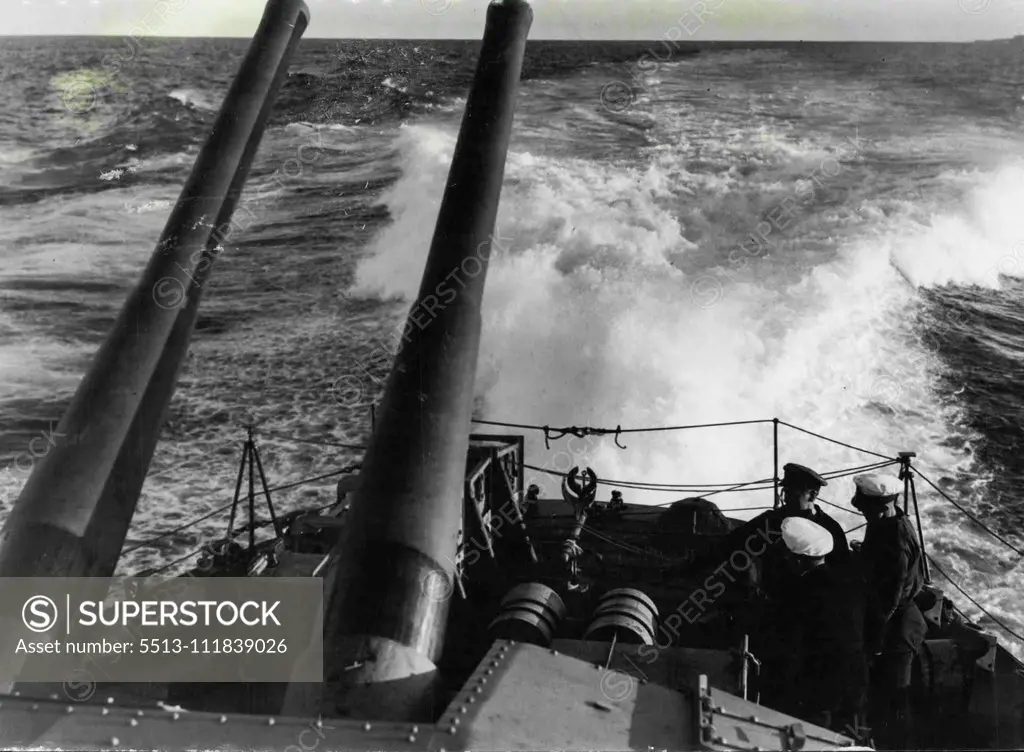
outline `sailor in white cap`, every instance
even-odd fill
[[[783,467],[784,475],[781,482],[783,494],[782,514],[786,517],[796,515],[804,517],[825,528],[833,536],[833,545],[829,560],[830,564],[837,565],[846,564],[845,559],[850,550],[843,527],[815,503],[821,488],[827,485],[827,481],[810,468],[794,463],[788,463]]]
[[[728,552],[741,549],[751,535],[759,534],[774,542],[758,555],[760,587],[769,596],[784,590],[790,574],[783,562],[780,534],[780,526],[783,520],[792,517],[799,517],[809,520],[826,529],[832,537],[832,548],[827,556],[830,567],[845,568],[849,560],[849,546],[842,526],[814,503],[820,489],[828,482],[812,469],[795,463],[787,463],[784,467],[784,476],[781,481],[783,500],[782,505],[764,512],[731,531],[724,541],[722,557],[729,556]]]
[[[787,548],[782,539],[781,524],[789,518],[799,518],[815,524],[814,530],[822,528],[831,536],[831,545],[824,557],[832,577],[849,572],[849,547],[842,527],[814,503],[819,490],[828,482],[811,468],[794,463],[784,465],[784,476],[782,480],[783,502],[781,506],[768,510],[737,527],[724,536],[722,542],[697,558],[696,569],[720,561],[731,562],[739,555],[755,565],[742,568],[743,579],[735,586],[747,590],[756,603],[755,607],[747,610],[747,614],[757,614],[756,621],[766,625],[785,624],[789,609],[782,606],[791,592],[801,591],[801,587],[793,582],[804,567],[815,568],[808,563],[787,562]],[[776,658],[786,664],[791,652],[771,630],[750,624],[751,650],[767,664]],[[774,685],[781,693],[786,687],[786,680],[776,681],[782,674],[762,674],[762,694],[770,695]]]
[[[833,550],[833,539],[831,533],[820,525],[810,520],[800,517],[790,517],[782,520],[781,531],[783,540],[794,561],[802,562],[801,570],[805,573],[808,569],[824,564],[824,557]]]
[[[771,673],[765,704],[845,733],[847,725],[856,728],[863,710],[867,673],[863,647],[863,611],[858,588],[850,588],[843,571],[834,570],[825,559],[833,549],[833,536],[827,529],[806,518],[795,516],[782,520],[781,531],[786,563],[795,576],[780,596],[773,623],[767,624],[782,651],[776,651],[762,673]]]
[[[876,510],[880,508],[877,502],[887,503],[896,501],[898,496],[903,492],[904,483],[895,476],[880,474],[856,475],[853,479],[855,486],[855,493],[853,501],[855,507],[860,508],[860,503],[866,501],[869,507]]]
[[[871,474],[854,477],[856,491],[851,503],[866,516],[867,524],[861,554],[867,593],[865,632],[866,649],[873,661],[871,671],[872,697],[880,711],[876,725],[880,743],[904,747],[910,743],[909,691],[913,658],[919,649],[927,631],[925,620],[914,600],[921,591],[925,581],[922,553],[916,531],[906,515],[896,504],[904,483],[894,476]]]

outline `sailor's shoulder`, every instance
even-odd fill
[[[919,546],[918,534],[916,529],[908,517],[901,517],[897,528],[897,535],[899,543],[904,546],[917,547]]]
[[[915,529],[904,517],[892,517],[873,522],[874,527],[865,534],[863,549],[876,556],[894,556],[915,545],[917,541],[917,535]]]
[[[826,527],[838,528],[842,527],[838,521],[823,509],[819,505],[815,504],[815,510],[814,521]]]
[[[727,547],[734,548],[748,545],[753,537],[764,541],[770,546],[781,538],[781,517],[776,510],[768,510],[742,523],[728,534],[727,541]]]
[[[917,534],[913,524],[907,516],[903,515],[899,515],[881,520],[878,527],[878,531],[883,539],[887,540],[893,545],[903,545],[910,541],[916,541]]]
[[[885,517],[868,522],[866,534],[869,532],[876,536],[897,535],[903,526],[903,522],[906,518],[902,516],[894,516],[890,517]]]
[[[916,530],[913,522],[912,522],[910,517],[905,514],[893,519],[897,520],[896,525],[902,533],[909,533],[916,536]]]

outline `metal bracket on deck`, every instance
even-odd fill
[[[791,750],[800,750],[805,746],[807,739],[806,734],[801,723],[793,723],[783,728],[784,736],[784,742],[787,752]]]
[[[984,654],[975,660],[975,664],[983,670],[989,673],[994,672],[998,649],[998,640],[995,635],[987,632],[979,632],[979,634],[988,644],[988,648]]]
[[[697,677],[696,697],[697,701],[697,710],[696,717],[698,725],[697,736],[701,743],[709,745],[715,743],[717,739],[713,722],[713,710],[707,675],[701,674]]]

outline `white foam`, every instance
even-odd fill
[[[951,284],[971,284],[993,289],[1002,288],[1001,277],[1024,278],[1024,214],[1020,210],[1024,196],[1024,160],[1016,159],[994,172],[975,172],[964,176],[974,184],[968,192],[962,208],[956,211],[933,214],[927,221],[911,225],[902,233],[889,239],[889,249],[898,266],[915,285],[930,287]]]
[[[489,417],[529,423],[623,426],[672,425],[778,417],[879,450],[896,451],[905,443],[921,450],[945,433],[944,415],[926,391],[937,365],[928,353],[913,354],[913,342],[900,334],[900,313],[914,302],[913,291],[890,264],[885,251],[853,245],[834,261],[808,270],[794,282],[762,287],[722,279],[728,287],[718,305],[703,309],[693,303],[689,278],[672,263],[694,250],[673,212],[684,180],[703,187],[705,180],[669,164],[664,153],[647,168],[628,169],[586,161],[537,157],[513,152],[509,157],[498,231],[513,251],[496,255],[486,298],[484,347],[480,375]],[[400,143],[406,174],[384,198],[395,219],[371,247],[372,255],[358,269],[359,291],[411,298],[417,288],[453,145],[452,133],[433,126],[404,127]],[[664,483],[719,483],[771,477],[771,440],[764,430],[731,428],[695,433],[631,435],[623,452],[607,439],[597,442],[590,460],[606,477]],[[880,418],[876,402],[893,398],[879,386],[888,384],[887,368],[909,351],[907,372],[926,375],[901,387],[901,400],[923,400],[921,412],[934,418],[911,437],[891,418]],[[787,434],[785,458],[836,467],[869,461],[855,454]],[[751,498],[738,498],[722,506],[750,506]],[[633,494],[634,500],[655,501],[652,495]],[[941,461],[959,462],[961,458],[942,455]]]
[[[686,229],[675,211],[681,203],[695,201],[705,210],[725,201],[757,208],[763,185],[687,171],[678,149],[657,148],[645,168],[510,152],[497,227],[508,251],[495,254],[487,284],[482,352],[477,385],[488,419],[553,426],[665,426],[778,417],[821,434],[891,456],[902,450],[917,451],[919,466],[932,477],[957,477],[973,465],[972,435],[963,432],[959,407],[943,393],[944,362],[928,349],[910,323],[921,302],[916,287],[946,282],[973,283],[1022,236],[1018,208],[1024,195],[1024,169],[1013,165],[978,177],[966,211],[937,209],[926,196],[876,210],[870,198],[860,210],[861,226],[828,254],[772,257],[772,268],[756,277],[709,268],[680,272],[699,249],[683,238]],[[528,461],[564,472],[572,465],[591,465],[600,477],[661,483],[739,483],[773,476],[771,424],[622,436],[623,450],[610,437],[562,440],[546,452],[540,434],[528,434]],[[404,175],[383,198],[394,217],[357,271],[358,289],[388,297],[413,297],[418,286],[454,142],[452,130],[438,126],[403,127],[399,142]],[[919,484],[922,513],[934,555],[1014,625],[1024,624],[1015,590],[1023,583],[1001,546],[972,527],[924,484]],[[873,457],[781,426],[779,457],[827,471],[873,463]],[[708,308],[696,305],[690,289],[696,275],[714,273],[722,286],[720,299]],[[771,503],[770,491],[710,496],[726,511]],[[993,563],[986,582],[974,582],[973,568],[941,541],[981,553]],[[814,159],[834,147],[792,142],[775,160]],[[851,479],[830,482],[823,497],[845,506],[854,491]],[[696,494],[681,491],[669,496],[626,489],[630,502],[657,503]],[[748,139],[719,140],[716,148],[747,150],[755,134]],[[861,524],[859,515],[828,508],[846,528]],[[558,496],[557,481],[535,475],[547,493]]]
[[[200,90],[192,88],[183,88],[170,91],[167,96],[188,107],[206,111],[214,111],[218,110],[219,106],[209,94]]]

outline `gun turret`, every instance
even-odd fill
[[[431,715],[431,692],[444,637],[462,509],[462,497],[481,328],[481,307],[520,74],[532,11],[525,0],[493,0],[488,8],[484,39],[418,296],[410,312],[399,351],[388,381],[345,531],[334,552],[325,579],[324,688],[289,686],[284,712],[335,717],[421,720]]]

